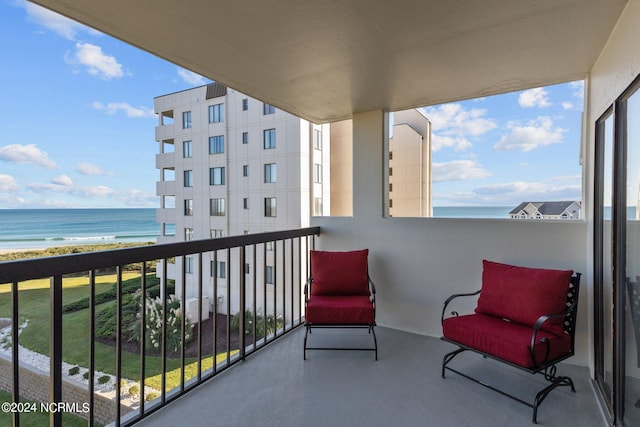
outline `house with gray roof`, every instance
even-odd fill
[[[581,201],[554,201],[552,202],[524,202],[509,212],[510,218],[515,219],[564,219],[575,220],[581,218]]]

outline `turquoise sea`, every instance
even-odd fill
[[[155,208],[147,209],[0,209],[0,250],[39,248],[68,245],[106,243],[155,242],[160,232],[160,227],[155,218]]]

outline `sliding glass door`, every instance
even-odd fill
[[[640,78],[633,83],[600,118],[596,124],[594,243],[595,376],[595,381],[614,425],[640,426],[640,202]]]

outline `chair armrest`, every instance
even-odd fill
[[[577,301],[576,301],[568,307],[563,313],[559,313],[540,316],[535,323],[533,327],[533,331],[530,346],[530,351],[531,357],[533,362],[536,367],[542,366],[548,362],[549,351],[550,351],[548,340],[542,337],[541,342],[547,345],[544,359],[539,363],[535,358],[535,353],[534,351],[538,333],[544,323],[551,319],[556,319],[561,318],[563,319],[569,315],[575,310],[577,305]]]
[[[454,294],[447,298],[447,300],[445,301],[441,316],[441,322],[442,324],[445,319],[445,315],[447,307],[453,300],[459,297],[473,296],[478,295],[481,291],[482,290],[477,290],[477,291],[470,293],[466,293]],[[458,316],[458,314],[455,310],[450,313],[455,316]]]
[[[308,300],[308,298],[310,294],[313,280],[310,276],[304,286],[305,304]]]
[[[368,281],[371,292],[374,296],[376,293],[376,288],[374,283],[370,277],[369,275],[368,277]]]

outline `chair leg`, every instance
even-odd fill
[[[539,406],[551,391],[558,387],[570,387],[571,391],[575,393],[575,387],[573,382],[571,378],[566,376],[555,376],[556,366],[554,365],[544,371],[545,380],[546,379],[552,383],[539,392],[536,396],[533,407],[533,423],[537,425],[537,410]]]
[[[445,373],[446,365],[456,356],[460,353],[466,350],[462,348],[458,348],[460,349],[455,350],[444,355],[443,359],[442,366],[441,374],[442,378],[445,378]]]
[[[306,329],[305,334],[303,348],[303,360],[306,360],[307,339],[307,337],[310,332],[310,325],[306,325]]]
[[[370,330],[373,335],[375,352],[375,359],[377,362],[378,358],[378,351],[377,340],[373,326],[370,326]]]

